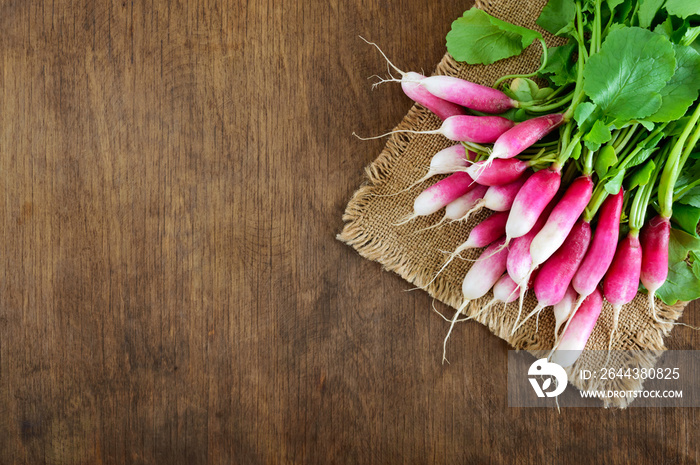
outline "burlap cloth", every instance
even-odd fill
[[[436,152],[453,144],[442,136],[399,133],[391,136],[380,155],[366,170],[366,180],[350,200],[343,218],[346,223],[338,239],[355,248],[363,257],[376,261],[415,285],[423,287],[432,279],[444,262],[446,255],[440,251],[452,251],[466,239],[472,227],[489,215],[484,210],[465,223],[453,223],[421,233],[415,232],[440,220],[445,210],[428,217],[422,217],[402,226],[393,225],[411,211],[414,199],[424,188],[437,181],[436,177],[397,196],[381,196],[401,191],[426,173],[431,158]],[[646,295],[640,294],[622,309],[618,328],[613,339],[613,350],[645,350],[631,358],[618,355],[607,365],[614,367],[652,367],[665,347],[664,338],[674,325],[654,322],[648,310]],[[551,306],[540,314],[538,331],[533,317],[511,337],[511,332],[517,316],[517,303],[511,303],[504,310],[501,304],[475,318],[516,349],[534,351],[552,348],[554,320]],[[539,67],[541,48],[535,43],[518,56],[487,66],[473,66],[457,63],[447,53],[437,67],[435,74],[453,75],[489,86],[501,75],[532,72]],[[550,45],[558,40],[533,24],[547,0],[495,0],[476,2],[478,7],[501,19],[541,31]],[[456,309],[462,302],[461,283],[470,265],[470,261],[456,259],[426,290],[434,298]],[[585,352],[569,372],[569,381],[578,388],[641,389],[641,381],[625,378],[596,386],[572,376],[573,371],[593,365],[602,366],[602,352]],[[429,111],[415,104],[396,129],[432,130],[440,127],[441,121]],[[606,350],[611,329],[612,307],[606,303],[593,333],[586,346],[587,350]],[[673,322],[681,316],[685,304],[667,307],[657,300],[662,318]],[[481,306],[493,297],[490,293],[481,300],[473,302],[468,311],[470,315],[477,313]],[[530,291],[524,305],[524,316],[535,307],[535,299]],[[606,402],[606,406],[626,407],[628,401],[622,399]],[[481,249],[461,254],[464,258],[473,260],[479,256]]]

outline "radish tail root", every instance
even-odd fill
[[[440,221],[433,225],[418,230],[413,233],[414,235],[417,234],[436,228],[444,224],[444,223],[447,219],[447,216],[443,216],[443,217]]]
[[[581,295],[575,304],[573,309],[570,313],[569,317],[565,323],[563,328],[560,333],[563,336],[566,332],[570,323],[583,302],[588,296],[585,296]]]
[[[664,324],[670,324],[675,325],[684,326],[697,331],[700,331],[700,328],[682,322],[678,322],[663,320],[659,318],[655,304],[655,294],[649,292],[648,297],[649,302],[649,306],[651,313],[652,317],[656,322]]]
[[[435,299],[433,299],[432,305],[432,309],[441,317],[447,322],[453,321],[446,317],[439,311],[437,309],[435,306]],[[456,320],[456,323],[468,321],[470,319],[468,318],[464,318]]]
[[[406,216],[401,219],[396,223],[392,225],[394,226],[401,226],[406,224],[419,216],[421,216],[414,213],[410,213],[410,214]]]
[[[520,327],[526,323],[529,318],[530,318],[537,313],[539,317],[539,314],[546,306],[543,305],[538,303],[531,313],[527,315],[519,325],[515,326],[511,333],[512,336]]]
[[[519,306],[518,315],[516,321],[516,326],[514,327],[512,335],[518,327],[518,323],[522,314],[523,305],[526,294],[528,290],[528,285],[531,276],[534,271],[535,270],[531,269],[523,280],[518,284],[519,294]]]
[[[613,337],[617,328],[619,320],[619,316],[622,305],[614,305],[613,308],[613,317],[612,328],[609,337],[608,354],[604,366],[607,367],[609,361],[612,348]]]
[[[660,323],[666,323],[658,317],[654,298],[655,294],[652,292],[648,292],[648,297],[649,309],[652,317],[655,322]]]
[[[397,192],[390,194],[373,194],[374,197],[390,197],[395,196],[410,190],[414,187],[429,179],[437,174],[433,171],[429,171],[427,174],[407,187]]]
[[[473,315],[467,318],[468,319],[475,319],[485,312],[487,310],[491,308],[497,301],[499,300],[494,297],[476,313]]]
[[[368,44],[374,46],[379,52],[386,61],[389,67],[390,66],[403,77],[406,73],[401,70],[392,63],[381,49],[376,43],[368,41],[368,40],[361,36],[359,36],[361,40],[362,40]]]
[[[457,321],[458,317],[465,309],[469,305],[470,301],[469,300],[465,300],[460,307],[456,312],[452,320],[447,334],[444,340],[443,345],[443,354],[442,363],[449,362],[446,357],[446,348],[447,342],[450,336],[455,324]]]
[[[447,260],[430,281],[426,285],[422,287],[422,289],[426,288],[435,281],[435,280],[446,268],[456,257],[460,255],[460,253],[470,248],[466,245],[467,243],[465,242],[458,247],[455,251],[451,253]]]
[[[467,221],[473,213],[482,209],[485,203],[486,202],[482,199],[481,199],[464,215],[456,221]]]
[[[364,141],[378,139],[382,138],[398,133],[424,134],[430,135],[433,134],[441,134],[441,130],[419,131],[405,129],[399,130],[391,131],[387,133],[376,136],[368,137],[362,137],[354,132],[352,134],[360,140]]]

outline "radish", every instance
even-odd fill
[[[642,230],[640,238],[643,253],[642,254],[641,272],[640,277],[642,283],[648,291],[649,306],[654,320],[660,322],[656,314],[654,299],[656,291],[665,283],[668,273],[668,252],[670,232],[670,222],[668,218],[658,215],[650,220]]]
[[[515,301],[518,297],[518,286],[505,272],[493,287],[493,298],[479,310],[480,311],[468,319],[476,318],[497,303],[504,303],[504,306],[511,302]]]
[[[514,126],[512,121],[499,116],[482,116],[459,115],[446,118],[440,128],[435,130],[419,131],[404,129],[396,130],[377,136],[365,138],[355,135],[361,140],[369,140],[381,138],[396,133],[429,134],[439,134],[451,140],[478,143],[492,143],[498,139],[501,135]]]
[[[533,240],[530,248],[531,256],[533,261],[532,268],[537,267],[551,257],[564,242],[579,216],[582,214],[592,195],[593,183],[589,176],[583,176],[574,180],[568,188],[562,198],[554,208],[545,225]]]
[[[488,187],[486,192],[482,199],[474,205],[472,209],[465,214],[465,220],[473,212],[484,207],[490,210],[500,212],[509,211],[518,192],[531,174],[527,171],[517,180],[507,184]]]
[[[447,205],[445,217],[452,220],[463,220],[470,210],[480,203],[488,192],[489,188],[476,183],[475,186],[466,194],[460,197]]]
[[[596,288],[590,295],[585,298],[577,312],[570,318],[569,322],[550,357],[551,361],[563,367],[569,367],[577,360],[583,351],[589,338],[592,333],[601,312],[603,302],[600,290]]]
[[[555,346],[557,345],[559,338],[559,330],[564,322],[568,321],[575,307],[575,305],[578,295],[571,285],[569,285],[562,299],[558,303],[553,306],[553,311],[555,318],[555,326],[554,330]]]
[[[508,216],[508,212],[498,212],[493,214],[474,227],[471,231],[466,241],[459,246],[455,251],[451,253],[447,260],[433,278],[426,286],[432,283],[443,270],[462,252],[469,249],[485,247],[503,236],[506,222]]]
[[[514,157],[538,141],[543,137],[559,126],[564,120],[564,114],[550,114],[530,119],[518,124],[511,129],[502,134],[495,142],[488,161],[492,161],[498,158],[508,159]]]
[[[483,185],[492,186],[506,184],[514,181],[520,177],[530,166],[528,162],[513,158],[511,159],[496,159],[491,162],[485,161],[478,162],[473,164],[466,169],[467,173],[476,181]]]
[[[540,216],[531,230],[526,234],[513,240],[509,247],[509,251],[507,261],[507,270],[509,275],[515,282],[519,284],[519,307],[515,325],[517,326],[521,316],[524,299],[529,286],[528,277],[532,264],[532,259],[530,253],[530,246],[534,238],[542,228],[546,222],[547,218],[555,205],[555,202],[550,202]]]
[[[537,267],[546,261],[560,248],[571,232],[574,224],[585,208],[591,198],[593,187],[593,182],[589,176],[583,176],[574,180],[550,214],[545,224],[533,239],[530,245],[530,255],[532,262],[525,281],[529,280],[529,277]],[[567,274],[571,273],[566,282],[551,283],[546,280],[553,276],[550,272],[539,280],[538,306],[522,321],[521,325],[534,314],[539,312],[545,307],[556,304],[562,298],[570,281],[587,249],[590,238],[590,228],[587,222],[580,222],[580,226],[570,244],[569,252],[576,251],[576,256],[563,256],[557,260],[553,261],[552,267],[569,267]],[[521,295],[524,296],[525,286],[521,281]],[[520,326],[516,325],[513,332]]]
[[[589,223],[581,220],[573,228],[561,247],[543,264],[534,282],[534,289],[538,302],[534,310],[524,319],[522,324],[535,314],[540,312],[545,307],[558,304],[564,297],[570,284],[571,280],[586,252],[590,241],[591,233]]]
[[[572,285],[577,293],[581,295],[581,301],[595,290],[607,271],[613,259],[618,241],[620,219],[624,198],[623,191],[621,188],[617,195],[607,197],[600,210],[598,223],[589,248],[572,281]]]
[[[403,90],[406,95],[417,103],[425,107],[443,120],[451,116],[467,114],[465,109],[451,102],[442,99],[432,94],[419,83],[427,78],[420,73],[412,72],[404,72],[395,66],[386,56],[376,43],[370,42],[365,39],[360,37],[365,42],[376,47],[386,61],[388,65],[401,75],[401,80],[396,80],[392,75],[392,80],[400,81]],[[388,81],[382,79],[379,83]],[[377,83],[372,87],[376,87]]]
[[[522,283],[527,279],[527,275],[532,265],[532,260],[530,254],[530,246],[533,239],[542,228],[546,222],[548,216],[555,204],[551,202],[540,216],[531,230],[526,234],[513,240],[509,247],[509,252],[507,262],[507,270],[510,277],[517,283]]]
[[[462,286],[464,300],[462,304],[456,312],[444,341],[443,348],[443,364],[446,360],[446,345],[457,318],[464,311],[471,301],[483,297],[494,285],[499,280],[506,268],[507,250],[502,246],[505,242],[505,237],[493,243],[483,251],[479,259],[477,259],[465,276]]]
[[[571,281],[581,262],[589,246],[591,235],[590,223],[580,220],[574,226],[563,244],[541,267],[534,283],[534,290],[539,300],[546,300],[557,303],[563,299],[570,286]]]
[[[426,189],[415,199],[413,208],[414,212],[398,222],[396,226],[404,224],[419,216],[425,216],[433,214],[454,200],[460,197],[476,186],[469,175],[464,172],[457,172],[445,178]]]
[[[620,310],[623,305],[632,301],[637,294],[641,272],[642,254],[642,248],[639,241],[637,231],[631,230],[627,237],[620,242],[610,267],[603,281],[604,294],[606,298],[613,306],[613,321],[609,341],[608,352],[611,348],[613,336],[618,324]]]
[[[510,109],[518,107],[518,102],[512,99],[502,92],[493,88],[480,85],[456,77],[448,76],[432,76],[419,81],[420,85],[431,94],[444,100],[481,112],[495,114],[502,113]]]
[[[390,194],[378,194],[377,197],[385,197],[398,195],[409,190],[436,175],[454,173],[460,171],[465,171],[469,164],[478,156],[475,152],[466,150],[462,144],[457,144],[441,150],[432,157],[429,170],[423,177],[416,181],[406,188],[398,192]]]
[[[405,94],[415,102],[425,107],[439,117],[443,121],[451,116],[462,115],[466,114],[465,109],[455,104],[435,96],[428,91],[425,87],[419,83],[427,77],[415,72],[408,72],[402,75],[402,82],[401,86]]]
[[[549,169],[545,169],[537,172],[528,178],[516,196],[512,206],[506,227],[506,246],[510,239],[523,236],[529,232],[537,221],[542,212],[554,196],[559,188],[561,180],[561,176],[560,172]]]
[[[465,194],[454,200],[447,205],[445,210],[445,214],[439,222],[429,227],[418,230],[414,233],[419,233],[431,229],[436,228],[447,220],[458,221],[464,219],[473,208],[481,202],[485,194],[489,188],[478,184],[474,184],[474,187]]]

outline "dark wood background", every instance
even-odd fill
[[[451,365],[440,365],[441,344],[448,326],[430,309],[431,299],[423,292],[404,292],[409,285],[335,240],[344,206],[362,179],[363,168],[380,152],[384,141],[358,142],[350,133],[375,134],[391,128],[411,106],[397,86],[387,85],[372,92],[366,78],[385,69],[380,57],[357,36],[372,38],[403,68],[430,71],[444,53],[444,34],[470,1],[307,1],[160,0],[103,2],[0,0],[0,186],[3,197],[0,260],[0,463],[52,464],[477,463],[697,463],[699,417],[697,409],[562,410],[508,408],[505,387],[507,345],[476,323],[460,325],[450,340]],[[699,348],[699,334],[677,327],[668,344],[675,349]],[[695,303],[683,320],[700,325]]]

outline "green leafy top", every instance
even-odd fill
[[[584,91],[602,110],[610,118],[628,121],[647,117],[655,112],[661,107],[662,101],[661,90],[673,75],[676,65],[673,46],[667,38],[647,30],[635,27],[627,27],[610,33],[603,44],[600,53],[591,56],[584,70]]]
[[[447,36],[447,50],[456,60],[465,62],[469,64],[491,64],[502,59],[518,55],[536,39],[543,39],[540,33],[529,29],[511,24],[496,18],[479,9],[473,8],[464,13],[462,17],[454,21],[451,29]]]

